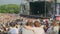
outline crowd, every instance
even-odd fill
[[[18,19],[8,23],[4,24],[5,23],[1,24],[0,25],[0,34],[60,34],[60,26],[58,22],[57,21],[45,20],[35,19],[31,18],[27,19],[29,18],[20,18],[22,19]]]

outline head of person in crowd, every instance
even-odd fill
[[[32,22],[33,20],[32,19],[28,19],[27,22]]]
[[[59,24],[57,22],[53,22],[52,24],[53,26],[57,26]]]
[[[49,24],[47,20],[45,21],[46,25],[45,23],[46,27],[49,27]]]
[[[35,27],[40,27],[41,25],[39,21],[35,21],[34,24]]]
[[[20,28],[21,24],[20,26],[20,21],[16,21],[15,24],[16,22],[16,28]]]
[[[33,26],[33,23],[31,21],[27,21],[26,26]]]
[[[23,21],[23,17],[22,18],[21,16],[20,21]]]
[[[16,25],[16,23],[12,22],[10,24],[11,27],[15,27]]]
[[[16,25],[20,25],[20,19],[16,19],[15,21]]]

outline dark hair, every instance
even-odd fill
[[[17,23],[11,22],[10,25],[12,27],[14,27],[16,24]]]

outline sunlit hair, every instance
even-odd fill
[[[28,21],[27,21],[26,25],[28,26],[32,26],[33,23]]]

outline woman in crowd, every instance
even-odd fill
[[[44,30],[41,26],[40,22],[39,21],[35,21],[34,24],[35,27],[30,27],[30,28],[26,26],[25,27],[25,28],[33,31],[34,33],[35,34],[45,34]]]
[[[33,24],[32,26],[32,21],[29,19],[24,27],[22,27],[22,34],[33,34],[33,31],[31,30],[26,29],[25,26],[29,28],[32,28]]]

